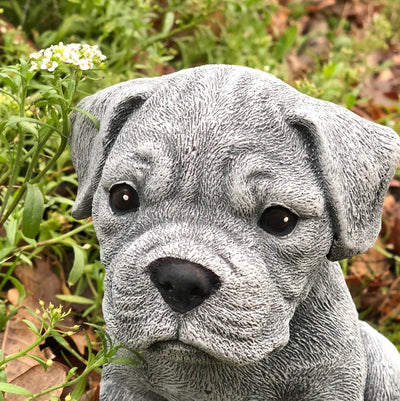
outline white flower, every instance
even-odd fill
[[[61,41],[58,45],[53,45],[48,48],[39,51],[30,55],[30,60],[31,64],[30,71],[35,71],[40,69],[54,72],[59,67],[67,66],[68,67],[74,67],[80,70],[89,70],[100,66],[100,65],[106,58],[106,56],[102,54],[97,45],[92,46],[87,44],[72,43],[65,46]]]
[[[34,61],[31,62],[31,68],[30,66],[29,71],[35,71],[39,70],[39,67],[38,63],[37,63]]]
[[[48,58],[43,58],[42,61],[40,68],[42,69],[46,69],[50,67],[51,65],[51,60]]]
[[[41,54],[37,52],[35,53],[30,54],[30,59],[32,59],[36,60],[40,58],[41,56]]]
[[[56,61],[52,61],[51,67],[49,68],[48,69],[49,72],[53,72],[58,66],[58,63]]]
[[[92,68],[93,63],[88,59],[80,59],[77,65],[80,70],[88,70]]]
[[[44,53],[43,53],[46,58],[51,58],[53,54],[53,51],[49,48],[48,48],[44,50]]]

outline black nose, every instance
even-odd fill
[[[201,265],[184,260],[172,258],[161,258],[153,262],[149,265],[150,277],[165,301],[173,310],[180,313],[184,313],[189,311],[202,303],[213,291],[218,289],[221,285],[218,276]]]

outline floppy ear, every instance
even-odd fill
[[[340,260],[365,251],[373,245],[380,231],[382,206],[384,198],[400,157],[400,141],[398,135],[390,128],[370,122],[339,106],[303,95],[296,95],[285,102],[286,121],[301,135],[306,144],[312,164],[321,178],[325,195],[334,226],[334,240],[328,258],[332,260]]]
[[[97,129],[93,121],[82,112],[76,111],[71,115],[72,125],[69,141],[72,159],[78,178],[79,185],[76,199],[72,211],[72,216],[80,220],[91,216],[93,195],[99,182],[105,161],[122,127],[126,121],[151,95],[158,86],[163,77],[146,79],[137,79],[112,86],[84,99],[76,107],[95,117],[99,122],[99,129]]]

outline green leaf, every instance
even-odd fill
[[[57,295],[56,297],[61,300],[64,301],[68,302],[81,304],[92,305],[95,301],[91,299],[80,296],[74,295]]]
[[[11,247],[6,247],[1,250],[0,251],[0,262],[10,253],[17,247],[14,246],[9,246]]]
[[[65,381],[68,381],[75,375],[78,368],[76,367],[74,367],[70,369],[67,374]]]
[[[18,298],[17,303],[19,304],[25,298],[26,294],[25,290],[22,284],[19,280],[14,277],[11,276],[6,278],[11,282],[15,289],[17,289],[18,293]],[[4,274],[0,274],[0,276],[7,276]]]
[[[25,236],[29,238],[34,238],[38,234],[44,211],[44,202],[42,193],[38,187],[30,184],[28,184],[24,207],[23,211],[22,226],[22,231]]]
[[[68,283],[70,286],[75,284],[79,279],[82,275],[84,270],[85,264],[85,253],[82,248],[76,245],[73,245],[74,256],[74,260],[72,269],[71,270],[68,279]]]
[[[0,300],[0,330],[4,330],[5,327],[8,320],[7,317],[7,312],[5,302],[2,300]]]
[[[65,97],[71,102],[75,93],[76,89],[76,84],[75,80],[69,80],[64,84],[65,88]]]
[[[38,120],[34,118],[24,117],[14,116],[10,116],[7,122],[7,127],[14,127],[21,122],[32,123],[47,127],[55,131],[61,135],[63,134],[53,125],[48,124],[40,120]]]
[[[18,83],[10,76],[6,74],[1,73],[0,76],[0,82],[4,82],[4,84],[9,86],[12,90],[14,92],[18,92],[18,87],[19,81]]]
[[[96,129],[99,130],[100,126],[99,120],[96,117],[82,109],[74,107],[71,107],[71,109],[84,115],[90,119],[93,123],[94,124]]]
[[[48,367],[45,360],[41,357],[36,355],[27,354],[26,356],[34,360],[40,364],[43,368],[45,370],[47,370]]]
[[[6,373],[4,367],[1,369],[0,370],[0,383],[7,383],[7,378]],[[0,351],[0,360],[3,359],[3,353],[4,352]]]
[[[162,34],[165,35],[169,33],[173,26],[175,18],[175,16],[173,12],[170,11],[166,13],[162,30]]]
[[[38,131],[34,124],[27,122],[22,121],[22,122],[19,123],[20,127],[25,131],[29,132],[36,136],[38,135]]]
[[[0,383],[0,391],[3,391],[8,393],[21,395],[28,396],[32,396],[32,393],[28,390],[24,388],[13,384],[7,383]]]
[[[22,321],[29,327],[31,331],[32,331],[37,335],[39,335],[38,329],[37,328],[32,321],[26,320],[28,319],[23,319]]]
[[[0,132],[1,134],[3,130],[7,123],[6,121],[1,121],[0,124]]]
[[[80,380],[79,380],[72,394],[71,393],[71,398],[74,400],[80,400],[85,392],[86,382],[86,378],[84,377]]]
[[[31,260],[24,254],[20,254],[19,257],[24,263],[31,267],[33,266],[33,264]]]
[[[108,362],[111,363],[123,365],[136,365],[140,362],[132,358],[126,357],[114,357]]]

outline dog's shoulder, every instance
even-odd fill
[[[367,371],[367,376],[365,392],[365,401],[400,401],[400,355],[395,346],[382,335],[368,324],[364,322],[360,322],[361,334],[364,343],[368,366]]]

